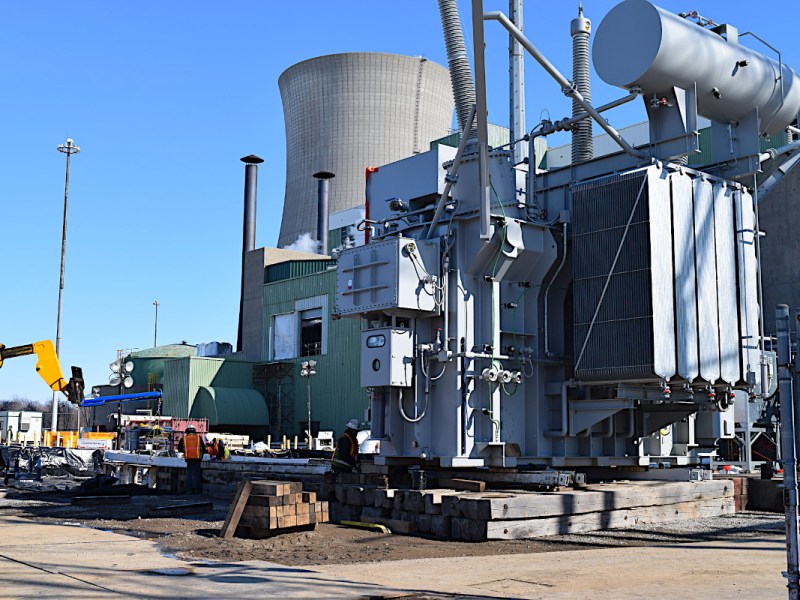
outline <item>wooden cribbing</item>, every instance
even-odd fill
[[[229,539],[235,534],[239,537],[262,538],[279,533],[315,528],[317,523],[329,521],[328,502],[317,501],[315,492],[303,492],[301,483],[264,480],[249,480],[240,483],[221,534],[224,539]]]

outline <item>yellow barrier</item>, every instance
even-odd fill
[[[112,440],[116,439],[116,432],[85,432],[81,434],[77,431],[60,431],[54,432],[46,430],[43,434],[43,441],[42,445],[50,447],[58,447],[77,448],[79,438],[98,440]]]

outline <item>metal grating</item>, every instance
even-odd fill
[[[575,346],[576,352],[576,376],[583,381],[658,381],[671,378],[675,372],[675,343],[673,294],[672,241],[669,180],[660,168],[649,167],[643,169],[574,186],[572,190]]]

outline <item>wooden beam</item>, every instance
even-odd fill
[[[246,480],[239,483],[236,494],[220,533],[220,538],[228,540],[234,537],[239,522],[250,495],[252,488],[252,484],[250,480]]]

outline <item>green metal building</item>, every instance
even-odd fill
[[[265,362],[256,386],[266,397],[270,415],[270,432],[273,436],[288,435],[302,435],[306,428],[308,391],[310,386],[312,428],[340,432],[351,418],[366,420],[368,398],[366,390],[360,387],[359,359],[360,321],[353,319],[335,319],[330,315],[335,305],[336,287],[336,262],[332,260],[306,260],[284,262],[266,267],[263,294],[263,338],[262,357]],[[315,373],[310,379],[299,376],[301,362],[316,360]]]
[[[264,398],[253,386],[253,374],[256,363],[232,358],[213,358],[189,356],[165,361],[164,390],[162,413],[180,418],[207,418],[212,429],[235,433],[246,432],[259,438],[266,434],[269,419]]]

